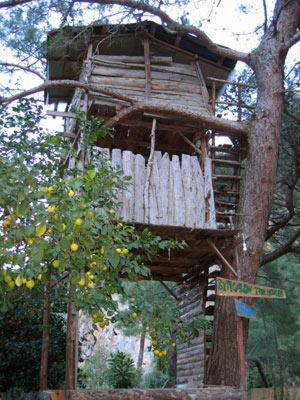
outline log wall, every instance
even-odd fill
[[[191,111],[200,112],[208,111],[208,95],[204,80],[199,78],[199,73],[201,74],[195,63],[187,64],[174,63],[171,57],[162,57],[150,56],[151,70],[150,95],[151,100],[174,106],[179,105],[186,105]],[[100,87],[109,89],[132,98],[136,101],[145,101],[145,96],[146,76],[144,58],[143,56],[128,56],[94,55],[92,63],[92,69],[90,78],[90,82]],[[126,106],[126,103],[120,100],[94,93],[93,98],[97,104],[105,106]]]
[[[169,154],[156,151],[150,168],[143,155],[117,149],[112,150],[97,148],[95,150],[104,153],[113,166],[121,168],[124,174],[133,178],[126,189],[120,189],[117,193],[117,199],[121,206],[117,217],[129,222],[135,222],[148,224],[178,226],[197,228],[216,228],[216,216],[215,212],[211,170],[211,160],[207,158],[203,172],[196,156],[184,155],[180,156],[174,155],[170,158]],[[151,175],[147,174],[148,167]]]
[[[198,336],[189,342],[177,344],[177,385],[182,385],[193,388],[198,388],[203,387],[205,362],[204,332],[200,331]],[[181,300],[178,301],[178,306],[180,317],[185,323],[191,323],[195,317],[204,316],[203,294],[205,282],[198,283],[197,275],[192,275],[186,278],[185,282],[180,285],[176,292],[177,297]]]

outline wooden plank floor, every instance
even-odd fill
[[[162,239],[170,239],[183,240],[187,243],[187,247],[181,250],[166,250],[162,251],[147,264],[152,273],[152,279],[180,282],[185,274],[189,273],[193,270],[197,270],[200,276],[202,272],[204,280],[205,274],[210,266],[215,264],[219,264],[219,259],[212,251],[207,241],[209,240],[214,243],[224,256],[232,249],[234,238],[238,231],[234,230],[200,229],[194,229],[170,226],[154,225],[135,224],[136,230],[141,231],[146,228],[150,229],[155,234],[161,236]]]

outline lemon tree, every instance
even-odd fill
[[[135,279],[136,275],[147,275],[148,271],[144,262],[152,257],[160,249],[184,247],[184,243],[163,240],[146,230],[138,234],[134,227],[116,220],[117,203],[116,192],[127,185],[128,180],[119,170],[112,168],[111,163],[100,153],[93,151],[92,145],[98,137],[103,137],[112,133],[103,128],[102,122],[97,119],[87,120],[83,113],[77,113],[78,123],[83,134],[83,150],[90,155],[89,165],[83,169],[79,165],[73,150],[60,135],[50,134],[41,127],[41,108],[33,101],[25,99],[12,109],[2,108],[0,123],[1,134],[0,145],[0,213],[2,222],[0,229],[0,289],[4,295],[4,300],[1,307],[5,310],[10,305],[5,299],[5,293],[21,286],[31,290],[37,285],[48,283],[52,287],[58,285],[75,305],[92,313],[98,324],[117,319],[117,300],[115,294],[124,293],[121,278]],[[75,160],[73,168],[67,168],[69,158]]]

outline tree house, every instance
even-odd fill
[[[235,60],[221,58],[207,49],[200,40],[191,35],[174,33],[150,20],[135,24],[119,25],[97,25],[86,28],[65,28],[61,31],[51,31],[48,36],[48,77],[52,80],[75,80],[86,86],[75,88],[66,81],[65,87],[54,87],[47,90],[46,97],[49,104],[62,102],[67,104],[65,112],[52,111],[49,115],[65,117],[64,132],[80,153],[80,132],[71,113],[72,106],[86,111],[89,116],[98,116],[104,119],[107,126],[113,129],[114,136],[95,142],[95,150],[104,153],[114,166],[118,166],[133,179],[128,188],[118,192],[118,199],[121,205],[118,217],[135,224],[138,229],[148,226],[153,232],[165,238],[174,238],[187,241],[188,247],[183,250],[161,253],[150,262],[151,279],[178,282],[176,296],[182,318],[187,321],[205,313],[206,296],[209,280],[209,268],[214,265],[231,249],[236,230],[218,229],[216,213],[211,154],[209,147],[212,135],[218,132],[223,135],[238,132],[238,128],[227,126],[225,121],[214,116],[213,107],[209,100],[213,87],[210,77],[226,81],[235,65]],[[191,343],[177,344],[177,383],[194,387],[202,386],[205,373],[205,337],[201,334]],[[88,155],[82,154],[82,162],[88,162]]]

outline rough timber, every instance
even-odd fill
[[[114,136],[99,140],[95,144],[95,151],[104,152],[108,160],[132,178],[128,187],[118,191],[117,198],[121,205],[118,217],[135,225],[138,230],[149,229],[163,238],[185,240],[188,245],[184,250],[162,251],[148,263],[151,273],[151,279],[178,282],[177,296],[180,315],[188,323],[198,316],[213,313],[213,300],[207,308],[208,291],[212,292],[214,275],[210,273],[212,266],[219,263],[218,255],[212,251],[211,242],[225,258],[232,248],[237,232],[232,229],[218,229],[218,222],[223,222],[223,228],[227,227],[232,209],[227,207],[224,212],[224,183],[234,182],[234,192],[238,191],[238,176],[214,174],[218,165],[232,168],[240,173],[241,152],[238,158],[223,157],[218,159],[218,149],[213,138],[219,135],[235,136],[235,141],[240,144],[242,125],[238,123],[229,131],[225,132],[226,121],[214,116],[216,92],[221,89],[220,81],[227,79],[235,64],[233,60],[219,57],[206,49],[198,38],[186,34],[178,35],[153,22],[145,21],[141,23],[117,26],[97,25],[90,28],[66,28],[62,31],[52,31],[48,37],[48,70],[50,79],[76,79],[91,85],[94,89],[86,92],[80,89],[60,88],[50,88],[47,93],[48,104],[62,102],[68,103],[65,118],[64,134],[71,140],[84,162],[89,162],[80,147],[81,137],[76,121],[71,113],[73,107],[86,111],[89,116],[100,116],[114,132]],[[191,387],[203,387],[206,363],[204,333],[199,331],[199,336],[190,343],[182,343],[177,345],[177,383]],[[236,150],[236,145],[225,148],[222,154]],[[216,398],[202,391],[199,398]],[[154,398],[168,398],[161,394],[153,393]],[[219,206],[225,216],[220,218]],[[223,390],[224,398],[239,398],[227,396]],[[231,200],[231,194],[225,198]]]

